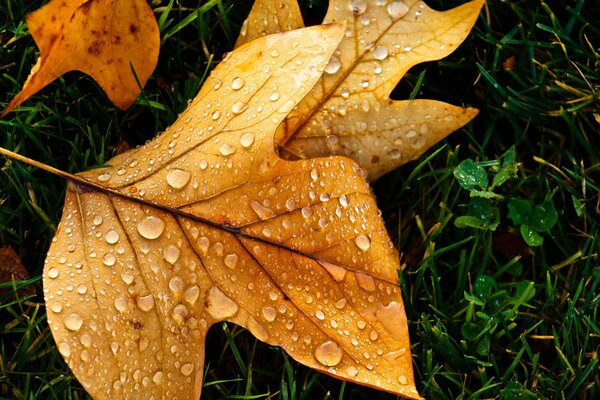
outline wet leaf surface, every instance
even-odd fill
[[[339,157],[294,161],[281,160],[273,150],[273,136],[278,125],[318,80],[345,29],[338,25],[316,27],[258,39],[231,53],[212,73],[197,97],[170,128],[150,143],[112,158],[110,167],[81,173],[69,183],[63,216],[47,257],[44,273],[44,290],[50,326],[59,350],[83,386],[97,399],[134,398],[199,399],[202,385],[205,337],[210,325],[223,320],[244,326],[258,339],[283,348],[295,360],[330,375],[411,398],[420,398],[415,388],[406,318],[398,282],[399,262],[361,168],[351,160]]]
[[[4,116],[32,95],[65,73],[76,70],[81,71],[91,76],[100,86],[116,106],[122,109],[128,108],[134,101],[156,66],[160,42],[158,27],[152,11],[145,0],[53,0],[38,10],[27,16],[26,23],[40,51],[40,56],[21,92],[17,94],[0,116]]]
[[[389,95],[399,81],[411,67],[419,63],[440,59],[451,53],[464,40],[474,23],[484,1],[476,0],[444,12],[434,11],[420,0],[392,1],[370,0],[331,0],[323,23],[347,22],[345,36],[326,67],[324,75],[310,93],[296,106],[280,129],[276,137],[281,155],[288,159],[306,158],[330,155],[345,155],[357,161],[368,173],[369,179],[374,179],[419,156],[433,145],[471,120],[478,113],[475,109],[458,107],[438,101],[421,99],[398,101],[390,100]],[[273,32],[278,26],[272,23],[267,10],[278,5],[289,11],[292,1],[257,0],[243,32],[244,36],[260,36],[261,32]],[[301,17],[297,15],[293,20],[297,21]]]

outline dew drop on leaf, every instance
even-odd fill
[[[257,201],[252,199],[249,203],[254,212],[258,215],[258,217],[264,220],[268,219],[274,216],[276,214],[271,209],[262,205]]]
[[[368,236],[364,235],[358,235],[354,240],[355,243],[358,248],[364,252],[370,249],[371,242]]]
[[[154,299],[152,295],[153,294],[147,294],[149,295],[137,297],[136,301],[137,307],[141,310],[145,312],[148,312],[153,309],[154,305]]]
[[[169,288],[172,292],[177,293],[182,292],[184,288],[184,282],[181,277],[176,276],[172,278],[171,278],[169,282]]]
[[[329,61],[324,70],[326,74],[334,74],[340,70],[341,66],[341,62],[339,58],[335,56],[332,56]]]
[[[315,350],[314,355],[318,362],[326,366],[331,367],[336,365],[340,363],[343,356],[343,352],[340,346],[335,342],[330,340],[325,342],[318,346]]]
[[[382,60],[386,59],[388,55],[388,51],[387,47],[381,45],[377,45],[373,50],[373,57],[377,60]]]
[[[244,79],[240,77],[235,77],[232,82],[231,87],[233,90],[238,90],[244,87],[245,83]]]
[[[207,305],[206,310],[214,319],[218,320],[222,320],[226,318],[230,317],[236,314],[239,308],[238,304],[230,298],[217,287],[216,286],[212,286],[207,295]]]
[[[186,363],[181,366],[180,371],[184,376],[188,376],[191,375],[194,370],[194,365],[190,363]]]
[[[168,263],[172,265],[176,263],[181,253],[180,249],[173,245],[169,245],[164,251],[164,258]]]
[[[191,175],[189,172],[179,169],[169,169],[166,174],[166,180],[168,185],[177,190],[184,188],[190,181]]]
[[[236,148],[228,144],[222,144],[219,148],[219,152],[224,156],[228,156],[234,153],[235,153]]]
[[[81,316],[80,315],[76,313],[72,313],[67,316],[64,321],[64,324],[66,328],[72,331],[79,331],[83,324],[83,320]]]
[[[194,305],[198,298],[200,294],[200,290],[198,286],[194,285],[187,289],[184,294],[184,299],[192,306]]]
[[[104,265],[109,266],[109,267],[114,265],[116,261],[116,258],[114,254],[112,253],[108,253],[103,256],[102,261]]]
[[[365,12],[367,8],[367,4],[365,0],[351,0],[349,6],[350,6],[350,10],[355,14],[359,15],[364,13]]]
[[[105,238],[106,242],[110,244],[114,244],[118,242],[119,238],[119,235],[117,231],[113,229],[110,230],[106,232]]]
[[[387,7],[387,10],[390,17],[394,20],[396,20],[404,16],[409,11],[409,7],[407,5],[404,1],[394,1],[390,3],[389,3]]]
[[[140,235],[145,238],[151,240],[160,237],[163,232],[165,227],[165,223],[159,218],[152,216],[148,216],[137,225],[137,230]]]
[[[48,272],[48,276],[49,278],[54,279],[58,277],[59,275],[59,271],[58,269],[53,267],[54,268],[50,268]]]
[[[247,148],[249,148],[253,144],[255,139],[255,135],[252,133],[247,132],[247,133],[242,134],[239,141],[242,147]]]
[[[277,315],[277,312],[273,307],[269,306],[265,306],[262,310],[263,317],[268,321],[271,322],[275,320]]]
[[[224,262],[227,267],[231,269],[234,269],[238,261],[238,257],[237,254],[233,253],[229,254],[224,257]]]

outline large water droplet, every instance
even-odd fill
[[[136,302],[137,305],[139,309],[145,312],[148,312],[153,309],[155,303],[152,294],[147,294],[149,295],[137,297]]]
[[[373,49],[373,57],[378,60],[382,60],[386,59],[388,55],[388,51],[387,47],[379,45]]]
[[[224,156],[228,156],[236,152],[236,148],[226,143],[223,143],[219,148],[219,152]]]
[[[244,110],[245,104],[242,102],[237,102],[233,104],[231,110],[234,115],[237,115],[243,112]]]
[[[240,142],[241,146],[245,148],[249,148],[253,144],[255,139],[255,135],[253,133],[247,132],[240,136]]]
[[[177,276],[174,277],[169,280],[169,287],[172,292],[177,293],[182,292],[184,288],[184,283],[183,279]]]
[[[198,298],[200,293],[200,290],[198,286],[194,285],[186,290],[184,294],[184,299],[192,306],[194,305]]]
[[[262,205],[257,201],[252,199],[249,203],[254,212],[262,219],[265,220],[270,218],[274,216],[276,214],[271,209]]]
[[[262,310],[263,317],[268,321],[271,322],[275,320],[277,316],[277,312],[274,307],[269,306],[265,306]]]
[[[259,340],[265,342],[268,338],[268,333],[264,328],[263,326],[258,323],[254,317],[250,316],[247,321],[246,326],[249,331]]]
[[[359,372],[357,368],[353,366],[348,366],[345,371],[348,376],[353,378],[357,376],[358,372]]]
[[[56,268],[53,267],[49,269],[48,273],[48,277],[52,279],[54,279],[58,277],[59,275],[59,270]]]
[[[189,311],[187,307],[183,304],[177,304],[173,309],[171,316],[178,324],[181,324],[185,321],[189,314]]]
[[[190,363],[185,363],[187,364],[183,364],[180,369],[181,373],[185,376],[187,376],[191,375],[194,370],[194,365]]]
[[[222,320],[226,318],[230,317],[236,314],[239,308],[238,304],[230,298],[217,287],[216,286],[212,286],[207,296],[207,304],[206,311],[216,320]]]
[[[398,19],[404,16],[409,11],[409,7],[407,5],[404,1],[394,1],[390,3],[389,3],[387,7],[387,10],[390,17],[394,20]]]
[[[356,237],[355,237],[354,241],[357,247],[364,252],[365,251],[366,251],[370,248],[371,242],[368,236],[364,235],[360,235]]]
[[[107,243],[112,244],[113,244],[117,243],[119,239],[119,235],[117,231],[113,229],[110,230],[105,233],[105,239]]]
[[[169,186],[170,186],[174,189],[178,190],[183,188],[189,183],[191,176],[189,172],[179,169],[169,169],[166,174],[166,180]]]
[[[396,340],[401,341],[405,332],[406,332],[407,322],[403,306],[400,302],[392,301],[386,306],[377,310],[376,315],[377,319],[391,336]]]
[[[406,385],[408,384],[408,380],[406,376],[404,375],[399,375],[398,378],[398,382],[402,385]]]
[[[341,66],[341,62],[339,58],[334,55],[333,55],[330,59],[324,70],[327,74],[334,74],[340,70]]]
[[[112,253],[108,253],[103,256],[102,261],[104,265],[109,266],[109,267],[114,265],[116,261],[116,258],[114,254]]]
[[[245,84],[245,83],[244,79],[240,77],[235,77],[232,82],[231,87],[233,90],[238,90],[242,88]]]
[[[234,269],[237,264],[239,258],[237,254],[233,253],[231,254],[229,254],[224,257],[224,261],[225,265],[229,268]]]
[[[76,313],[72,313],[65,318],[64,323],[65,327],[70,330],[73,331],[79,331],[83,324],[83,320],[81,316],[80,315]]]
[[[114,300],[114,306],[116,310],[120,312],[124,312],[126,310],[127,306],[127,298],[124,296],[120,296]]]
[[[179,257],[181,253],[180,249],[173,245],[169,245],[164,251],[164,259],[170,264],[175,264]]]
[[[362,14],[366,11],[367,7],[367,4],[365,0],[351,0],[349,5],[352,12],[358,15]]]
[[[342,359],[343,355],[343,351],[341,347],[335,342],[330,340],[325,342],[318,346],[315,350],[314,355],[318,362],[324,365],[329,367],[334,366],[340,363]]]
[[[91,346],[92,342],[92,338],[89,334],[83,333],[80,337],[80,342],[84,347],[88,348]]]
[[[162,219],[152,216],[148,216],[137,225],[137,230],[139,234],[143,237],[147,239],[155,239],[159,237],[164,232],[165,224]]]
[[[58,345],[58,349],[62,356],[66,358],[70,356],[71,352],[71,348],[69,343],[65,342],[63,342]]]

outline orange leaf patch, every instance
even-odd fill
[[[126,109],[133,103],[140,92],[139,84],[143,87],[157,64],[160,38],[157,23],[150,8],[145,0],[54,0],[27,17],[26,22],[36,43],[40,50],[40,57],[33,68],[21,92],[17,94],[0,116],[4,116],[32,95],[68,71],[78,70],[90,75],[106,93],[112,102],[121,109]],[[135,74],[140,82],[136,82]]]

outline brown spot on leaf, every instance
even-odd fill
[[[104,43],[104,41],[100,40],[96,40],[92,42],[92,44],[87,48],[87,52],[91,55],[95,56],[99,56],[102,54]]]

